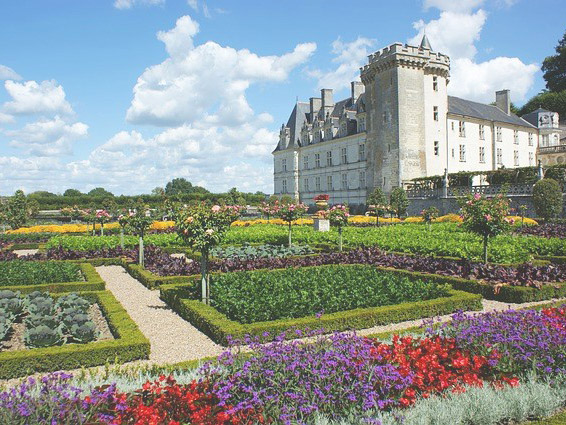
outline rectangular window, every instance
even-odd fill
[[[304,190],[305,192],[309,192],[309,180],[310,179],[306,178],[304,180]]]
[[[451,155],[453,159],[455,156],[455,151],[452,147],[451,151]]]
[[[498,165],[502,165],[502,150],[501,148],[497,148],[496,153],[496,162]]]
[[[480,124],[479,127],[479,139],[481,140],[485,140],[485,126],[482,124]]]
[[[433,89],[434,91],[438,91],[438,80],[437,76],[433,76]]]
[[[283,180],[282,181],[282,193],[287,193],[287,180],[285,179]]]
[[[359,157],[359,161],[363,161],[366,159],[365,156],[365,144],[363,143],[359,145],[358,149]]]
[[[481,146],[483,147],[479,147],[479,162],[481,163],[485,163],[485,147]]]
[[[433,117],[434,121],[439,121],[439,119],[438,106],[433,106]]]
[[[542,146],[545,147],[549,145],[549,135],[542,135]]]
[[[308,169],[309,167],[309,157],[307,156],[306,155],[303,159],[303,167],[304,169]]]
[[[463,121],[459,121],[459,136],[461,137],[465,137],[465,122]]]
[[[519,143],[519,134],[518,130],[514,130],[514,144],[518,145]]]
[[[342,123],[344,124],[341,124],[341,128],[340,133],[342,137],[347,136],[347,127],[346,123]]]
[[[316,178],[315,176],[315,188],[317,192],[320,192],[321,190],[321,179],[318,175]]]
[[[361,189],[365,189],[366,187],[366,175],[365,171],[360,171],[359,176],[359,188]]]
[[[326,160],[327,158],[326,164],[327,162],[327,166],[332,166],[332,151],[327,151]]]
[[[348,189],[347,174],[342,174],[341,177],[341,187],[343,190],[347,190]]]
[[[435,156],[439,156],[439,143],[438,141],[434,141],[434,154]]]
[[[320,159],[320,155],[321,154],[317,153],[315,155],[315,166],[316,168],[320,168],[321,166]]]
[[[359,122],[359,126],[358,131],[361,132],[365,131],[365,120],[364,118],[360,118]]]
[[[497,142],[501,142],[502,140],[502,128],[498,126],[496,128],[496,140]]]
[[[459,161],[461,162],[465,162],[466,160],[466,156],[465,145],[461,144],[459,146]]]
[[[514,153],[514,166],[519,166],[519,151],[515,150]]]
[[[529,146],[533,146],[533,133],[529,133],[528,140],[528,144]]]
[[[327,178],[327,190],[329,190],[329,191],[333,190],[333,182],[332,175],[328,175]]]
[[[281,165],[282,167],[282,171],[285,172],[287,171],[287,163],[286,159],[282,159]]]
[[[453,132],[455,128],[454,123],[452,120],[451,125],[451,129]]]
[[[347,154],[347,148],[343,147],[345,148],[341,148],[341,160],[342,164],[346,164],[348,163]]]
[[[535,165],[534,164],[534,154],[533,152],[529,152],[529,166]]]

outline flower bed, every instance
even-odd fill
[[[40,225],[28,227],[24,227],[14,230],[9,230],[5,233],[8,235],[22,235],[42,233],[52,234],[73,233],[84,233],[92,230],[92,224],[64,224],[62,225]],[[155,230],[165,230],[174,226],[174,221],[156,221],[151,225],[150,229]],[[115,222],[104,224],[104,230],[116,230],[120,228],[119,223]],[[99,222],[95,226],[95,230],[100,230],[101,226]]]
[[[383,274],[385,280],[398,283],[403,282],[404,288],[408,290],[411,281],[417,287],[428,288],[430,299],[426,300],[403,302],[402,296],[396,298],[390,297],[389,302],[398,304],[376,306],[378,296],[370,296],[372,283],[364,281],[357,295],[349,299],[349,290],[347,282],[342,283],[342,292],[328,292],[324,295],[325,283],[319,281],[321,287],[308,291],[308,277],[301,281],[306,285],[304,289],[293,294],[295,281],[289,280],[282,280],[275,297],[269,294],[269,299],[254,298],[250,299],[223,297],[222,302],[226,312],[245,323],[233,320],[212,306],[206,305],[195,299],[196,285],[184,283],[164,284],[160,286],[160,296],[174,311],[216,342],[226,344],[231,337],[241,338],[245,335],[262,335],[267,332],[271,335],[286,331],[288,338],[302,336],[305,329],[324,328],[327,332],[351,329],[363,329],[378,325],[388,324],[421,318],[447,314],[460,310],[466,311],[482,309],[481,296],[451,289],[435,293],[437,286],[418,283],[419,279],[409,273],[384,269],[379,269],[376,273]],[[341,269],[361,272],[365,268],[358,266],[321,266],[319,271],[310,273],[320,273],[321,277],[327,277]],[[292,270],[271,272],[275,276],[292,273]],[[284,294],[285,281],[291,298],[286,302]],[[314,303],[321,294],[326,305]],[[213,304],[217,302],[213,289],[212,296]],[[372,303],[365,303],[364,296],[372,300]],[[233,313],[243,311],[247,313],[237,316]],[[330,312],[322,311],[327,305]],[[415,291],[421,295],[426,292]],[[374,274],[367,271],[367,276]],[[279,318],[293,316],[295,318]],[[246,274],[240,274],[243,279]],[[295,313],[289,315],[288,311]]]
[[[25,348],[36,348],[47,347],[69,343],[86,343],[96,340],[107,339],[112,337],[107,331],[107,324],[100,320],[98,306],[74,293],[60,297],[56,300],[47,293],[35,291],[22,298],[19,292],[4,290],[0,292],[0,340],[3,344],[0,351],[12,351]]]
[[[254,339],[245,340],[252,346],[252,352],[228,351],[197,370],[182,370],[171,376],[149,373],[147,382],[139,385],[140,373],[104,377],[102,386],[93,389],[90,382],[59,373],[47,376],[38,381],[29,379],[15,388],[0,394],[0,419],[5,423],[20,423],[24,420],[41,425],[68,420],[75,424],[179,424],[183,423],[216,424],[352,424],[415,425],[425,423],[440,425],[488,425],[515,423],[551,415],[566,402],[566,380],[562,371],[554,368],[546,373],[546,377],[532,375],[532,363],[518,361],[506,341],[501,349],[495,345],[502,337],[511,342],[513,333],[507,321],[514,323],[515,311],[478,315],[469,329],[478,343],[468,344],[469,338],[452,338],[444,333],[462,328],[462,316],[455,316],[453,324],[444,326],[442,332],[418,338],[396,336],[387,343],[350,334],[315,336],[313,340],[284,342],[282,335],[274,344],[260,344]],[[535,327],[520,326],[523,341],[542,341],[538,334],[542,330],[547,342],[563,342],[566,320],[563,307],[559,309],[545,309],[539,313],[527,312],[525,324],[538,322]],[[540,358],[549,357],[561,363],[560,347],[554,347],[547,357],[544,349],[538,351]],[[511,362],[516,366],[510,372],[506,366]],[[483,320],[491,325],[475,327]]]
[[[293,268],[278,270],[226,273],[214,275],[211,280],[212,306],[232,320],[242,323],[249,323],[282,319],[291,319],[309,316],[324,312],[331,313],[359,308],[377,307],[402,303],[433,299],[448,296],[448,288],[437,283],[414,279],[380,270],[372,266],[360,265],[333,265],[327,266]],[[198,286],[195,281],[193,299],[198,299]]]
[[[547,223],[537,226],[525,226],[516,230],[517,234],[537,236],[537,237],[554,238],[559,238],[563,239],[566,238],[566,224],[552,223]]]
[[[278,245],[259,245],[257,246],[246,245],[242,246],[230,246],[222,248],[221,247],[213,248],[210,253],[211,256],[222,259],[235,260],[242,260],[256,258],[276,258],[292,256],[296,256],[312,254],[313,250],[307,245],[292,245],[291,247]]]
[[[41,262],[18,260],[8,261],[0,262],[0,286],[32,285],[43,284],[58,282],[69,282],[82,280],[83,277],[78,266],[72,263],[45,261]]]
[[[118,361],[119,363],[148,358],[150,347],[149,343],[117,300],[108,291],[94,291],[90,292],[79,293],[80,296],[99,306],[107,322],[114,339],[110,340],[96,341],[80,344],[67,344],[59,346],[0,352],[0,379],[5,379],[22,376],[32,373],[47,371],[65,370],[102,365],[108,362]]]

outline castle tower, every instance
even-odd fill
[[[420,47],[395,43],[369,56],[369,63],[361,68],[361,79],[365,86],[367,114],[367,137],[366,141],[368,192],[380,186],[386,193],[413,178],[431,175],[445,168],[447,159],[446,134],[447,94],[446,89],[449,79],[449,56],[432,51],[429,40],[424,36]]]

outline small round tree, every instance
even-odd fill
[[[107,210],[102,209],[104,210],[100,210],[96,211],[96,216],[95,218],[96,222],[100,223],[101,226],[100,231],[100,235],[103,236],[104,234],[104,224],[109,222],[111,219],[111,217]]]
[[[133,211],[128,214],[128,225],[134,235],[139,236],[139,245],[138,264],[143,267],[144,265],[144,241],[143,239],[145,234],[155,219],[152,217],[150,208],[146,205],[140,202],[139,202]]]
[[[512,224],[512,220],[508,219],[510,200],[502,195],[492,198],[486,198],[476,193],[474,196],[469,196],[460,200],[462,219],[463,217],[463,225],[465,229],[482,237],[483,241],[483,259],[486,264],[488,261],[488,249],[489,239],[503,233],[507,232]]]
[[[343,227],[348,224],[349,210],[347,206],[343,205],[335,205],[330,208],[327,215],[331,225],[338,228],[339,236],[339,251],[341,252],[343,249],[343,238],[342,231]]]
[[[385,195],[382,190],[377,186],[367,199],[368,208],[369,216],[376,216],[376,226],[379,226],[379,217],[384,215],[387,209],[387,201]]]
[[[179,237],[186,243],[201,253],[201,277],[202,301],[206,304],[210,304],[210,293],[208,277],[208,260],[211,249],[215,246],[220,244],[224,236],[229,229],[232,222],[236,220],[240,215],[241,207],[237,206],[223,206],[215,205],[211,207],[206,204],[203,203],[179,209],[176,214],[176,227]]]
[[[82,210],[82,218],[86,223],[86,232],[88,236],[89,230],[89,224],[93,223],[92,224],[92,233],[93,237],[95,235],[96,217],[96,210],[93,208],[89,208]]]
[[[276,215],[288,224],[288,246],[291,247],[292,245],[292,222],[300,218],[306,214],[308,210],[308,206],[302,203],[285,203],[281,204],[277,202],[274,204],[273,208],[275,215]]]
[[[550,220],[560,215],[563,208],[563,198],[560,186],[556,180],[548,178],[544,178],[536,183],[533,188],[533,200],[536,212],[538,216],[543,218],[546,220]]]
[[[120,226],[120,243],[121,249],[124,249],[124,233],[125,229],[128,224],[129,220],[129,212],[124,210],[123,210],[121,214],[117,216],[117,220]]]
[[[393,211],[399,219],[405,214],[409,205],[409,201],[405,190],[401,187],[397,187],[392,190],[390,196],[390,206]]]
[[[10,226],[14,230],[24,226],[38,210],[38,207],[36,202],[27,198],[22,190],[18,190],[6,202],[3,209],[6,221]]]
[[[429,232],[431,228],[431,224],[439,215],[439,211],[436,207],[432,206],[430,207],[422,210],[421,213],[423,220],[427,225],[428,227]]]

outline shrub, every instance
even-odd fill
[[[533,201],[537,215],[547,220],[557,217],[561,214],[563,207],[563,198],[560,186],[556,180],[547,178],[539,181],[533,186]]]
[[[399,218],[406,213],[407,209],[409,205],[409,201],[405,190],[401,187],[397,187],[392,190],[390,196],[390,206],[393,211],[397,216]]]
[[[375,307],[436,298],[447,295],[447,288],[435,283],[429,283],[378,270],[374,267],[362,265],[336,265],[338,266],[307,267],[292,269],[264,271],[226,273],[213,276],[211,286],[212,305],[230,318],[241,323],[247,323],[309,316],[321,312],[330,313],[368,307]]]
[[[0,286],[27,285],[32,285],[63,282],[72,282],[81,280],[82,276],[78,265],[73,263],[48,261],[42,262],[19,260],[0,262]]]

